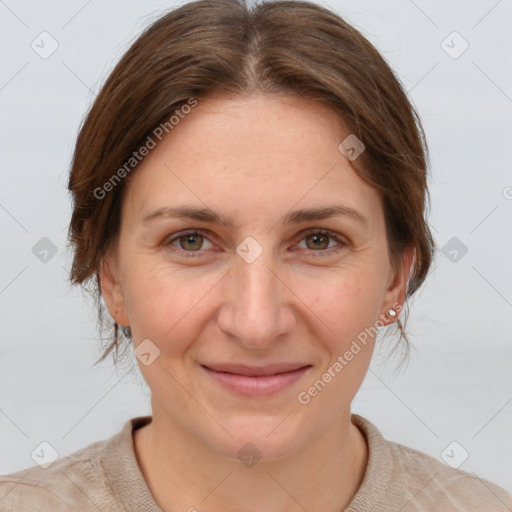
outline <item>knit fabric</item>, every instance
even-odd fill
[[[46,469],[36,466],[5,476],[0,476],[0,512],[61,512],[65,511],[104,512],[133,511],[162,512],[153,497],[139,468],[134,449],[132,431],[151,421],[151,416],[140,416],[127,421],[119,432],[108,439],[96,442],[54,462]],[[405,446],[386,440],[372,423],[357,414],[352,414],[352,421],[361,431],[365,437],[369,448],[367,467],[361,484],[345,512],[512,512],[512,496],[500,487],[469,473],[448,466],[428,455]]]

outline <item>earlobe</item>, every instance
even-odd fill
[[[407,298],[407,290],[410,272],[413,264],[415,251],[414,247],[409,247],[404,252],[397,268],[393,275],[388,287],[384,304],[384,309],[386,317],[391,323],[396,320]],[[391,311],[392,309],[395,314]]]
[[[111,264],[105,257],[101,262],[100,267],[100,282],[101,290],[107,309],[114,320],[119,324],[125,326],[130,326],[130,321],[126,313],[124,297],[121,286],[116,276],[116,274]]]

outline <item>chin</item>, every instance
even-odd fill
[[[292,454],[307,443],[307,433],[291,419],[292,414],[286,418],[286,414],[281,414],[277,416],[256,415],[241,415],[229,421],[224,421],[222,424],[229,434],[221,428],[222,433],[213,440],[210,436],[206,442],[211,445],[212,449],[228,457],[236,458],[242,461],[246,457],[261,458],[261,461],[276,461]]]

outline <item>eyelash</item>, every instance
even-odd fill
[[[317,250],[318,251],[311,250],[307,250],[312,257],[325,257],[337,253],[345,247],[347,243],[342,237],[329,230],[312,228],[302,233],[299,242],[311,235],[323,235],[336,242],[340,245],[334,248]],[[207,238],[206,232],[200,229],[194,229],[179,233],[166,241],[164,245],[170,248],[173,252],[184,253],[185,257],[200,257],[200,255],[203,251],[201,249],[197,251],[187,251],[180,248],[173,247],[172,243],[188,235],[200,235]]]

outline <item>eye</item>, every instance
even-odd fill
[[[338,252],[347,245],[346,241],[340,236],[335,233],[328,230],[318,229],[311,229],[302,234],[300,246],[304,240],[306,250],[314,257],[331,255]]]
[[[179,234],[167,240],[164,244],[167,247],[176,252],[186,253],[186,257],[195,257],[201,254],[192,254],[203,252],[199,250],[204,248],[205,241],[211,245],[211,243],[203,233],[196,230]]]

